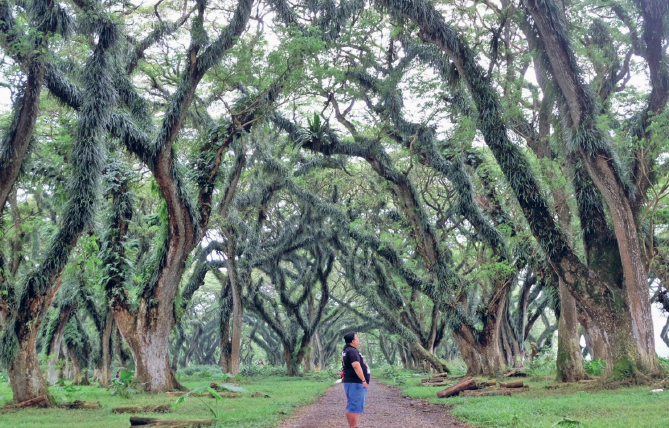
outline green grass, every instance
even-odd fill
[[[556,389],[545,389],[552,382],[534,377],[524,382],[530,385],[529,392],[517,393],[511,396],[485,397],[456,397],[438,400],[436,393],[445,387],[422,387],[419,379],[411,378],[403,385],[398,385],[405,395],[420,398],[427,398],[430,402],[453,406],[450,414],[477,427],[492,428],[520,427],[546,428],[567,426],[566,424],[554,425],[565,418],[582,422],[582,426],[573,424],[568,426],[587,428],[669,428],[669,392],[651,393],[651,387],[620,388],[611,390],[598,389],[596,385],[573,384]],[[379,379],[390,384],[396,384],[394,379]]]
[[[254,377],[241,379],[240,384],[249,391],[240,398],[223,399],[219,408],[223,411],[217,427],[259,428],[275,426],[282,419],[293,413],[296,408],[313,402],[324,393],[327,388],[333,384],[331,378],[323,377],[290,378],[286,377]],[[112,414],[111,408],[155,404],[170,404],[175,402],[178,397],[167,397],[163,395],[140,394],[134,395],[127,399],[109,395],[109,391],[94,386],[90,386],[70,395],[69,400],[100,401],[103,408],[96,410],[33,409],[14,410],[0,413],[0,427],[5,428],[22,428],[29,427],[52,428],[128,428],[130,414]],[[212,415],[200,399],[192,397],[169,414],[142,414],[142,416],[175,419],[191,418],[210,419]],[[12,400],[11,389],[4,381],[0,386],[0,407]],[[193,389],[218,380],[214,378],[186,381],[182,383],[188,388]],[[253,398],[250,394],[257,391],[270,395],[270,398]],[[215,400],[211,398],[201,398],[211,405],[215,407]],[[51,388],[52,393],[58,394],[58,390]]]

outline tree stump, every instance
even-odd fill
[[[451,387],[441,391],[436,394],[440,398],[446,398],[457,394],[465,390],[472,390],[477,388],[475,380],[471,377],[468,377]]]

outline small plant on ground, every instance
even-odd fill
[[[217,391],[209,386],[204,386],[202,387],[196,388],[180,396],[177,400],[171,407],[175,409],[186,401],[190,396],[194,396],[199,399],[202,404],[206,407],[214,419],[220,419],[223,410],[220,408],[223,398]],[[213,406],[202,399],[202,394],[209,393],[215,400],[215,405]],[[236,387],[245,391],[243,388]],[[237,393],[242,391],[233,391]]]
[[[134,375],[134,371],[120,370],[117,377],[111,379],[110,388],[110,395],[114,396],[118,396],[122,398],[129,399],[132,394],[137,394],[138,390],[136,382],[133,379]]]
[[[603,375],[606,368],[606,362],[601,359],[596,359],[592,360],[584,360],[584,368],[587,374],[591,376],[599,377]]]
[[[72,385],[66,385],[64,378],[60,378],[53,388],[54,395],[58,401],[65,402],[69,402],[74,400],[76,395],[80,395],[81,387],[77,387]]]
[[[660,366],[661,371],[666,375],[669,375],[669,358],[658,357],[658,362]]]

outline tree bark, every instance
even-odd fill
[[[573,62],[570,42],[566,37],[566,29],[560,20],[547,9],[551,7],[549,2],[532,0],[525,3],[532,17],[539,33],[553,74],[567,105],[572,132],[576,133],[589,132],[589,138],[599,140],[595,142],[589,142],[594,148],[577,147],[576,152],[583,163],[591,179],[603,197],[609,209],[617,242],[624,275],[623,292],[624,306],[620,309],[629,313],[625,317],[630,326],[620,326],[622,332],[616,332],[617,337],[625,334],[630,336],[619,340],[625,343],[629,350],[623,353],[617,343],[614,357],[616,362],[624,359],[636,369],[650,373],[658,373],[659,369],[656,357],[646,271],[642,256],[640,241],[631,203],[621,178],[612,158],[610,145],[595,125],[596,108],[593,98],[580,78],[580,73]],[[622,322],[624,318],[618,317],[617,323]]]
[[[58,376],[59,374],[56,367],[59,359],[65,329],[71,317],[73,310],[72,305],[65,305],[60,307],[58,318],[58,322],[56,330],[53,335],[49,348],[50,351],[47,360],[47,381],[52,384],[55,384],[59,380]]]
[[[237,266],[235,261],[236,253],[234,238],[231,233],[226,233],[228,240],[228,275],[232,292],[232,322],[231,343],[229,359],[230,371],[233,375],[239,374],[243,320],[242,293],[241,285],[237,273]]]
[[[174,390],[186,390],[177,380],[172,371],[169,359],[169,337],[173,324],[169,322],[159,322],[148,324],[145,317],[139,317],[135,320],[133,316],[116,316],[116,321],[120,331],[132,352],[135,368],[135,379],[149,392],[160,392]]]
[[[13,136],[10,132],[6,137],[9,141],[4,141],[0,149],[0,212],[3,208],[19,174],[24,159],[29,147],[38,113],[40,95],[45,73],[45,62],[33,60],[30,64],[23,92],[16,103],[17,110],[15,111],[12,125]]]
[[[98,383],[100,387],[107,387],[111,378],[112,347],[112,333],[114,324],[113,313],[108,309],[105,322],[101,337],[101,357],[100,366],[98,367],[97,376]]]
[[[36,347],[37,336],[39,331],[38,326],[32,329],[29,329],[28,334],[20,339],[16,356],[10,365],[8,372],[10,380],[10,385],[12,389],[14,403],[21,403],[42,396],[49,396],[47,384],[40,368]]]
[[[302,362],[302,358],[304,354],[303,350],[301,350],[295,354],[293,349],[289,345],[284,343],[284,351],[283,349],[284,357],[284,361],[286,362],[287,376],[297,376],[300,374],[299,367]]]
[[[576,302],[565,284],[559,280],[560,308],[560,314],[558,324],[557,378],[558,382],[576,382],[586,377],[583,365],[583,359],[580,347],[580,337],[578,333],[578,324]]]
[[[604,337],[604,332],[581,310],[577,310],[579,322],[584,329],[587,335],[587,341],[590,353],[591,359],[600,359],[606,362],[609,358],[607,357],[608,351],[606,341]]]

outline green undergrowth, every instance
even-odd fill
[[[540,428],[565,427],[594,428],[668,428],[667,409],[669,405],[669,391],[652,393],[650,386],[607,389],[598,383],[582,384],[556,385],[553,381],[554,373],[544,373],[543,375],[535,374],[530,377],[521,379],[531,387],[529,391],[515,394],[511,396],[483,397],[457,397],[438,399],[435,394],[446,387],[422,387],[419,377],[408,377],[404,383],[390,377],[382,377],[378,379],[385,383],[398,386],[408,396],[427,399],[433,403],[451,406],[451,415],[476,427],[489,428],[513,428],[517,427]]]
[[[326,376],[312,376],[292,378],[281,376],[264,376],[244,377],[236,381],[248,391],[239,398],[223,398],[219,405],[220,415],[217,427],[259,428],[275,426],[282,419],[293,413],[296,408],[314,402],[334,381]],[[0,428],[11,428],[38,427],[43,428],[128,428],[130,414],[112,414],[112,408],[120,407],[175,403],[178,397],[168,397],[163,394],[132,394],[129,399],[110,394],[111,391],[93,386],[63,389],[54,387],[50,388],[52,394],[61,400],[100,401],[102,408],[97,410],[31,409],[4,411],[0,413]],[[191,397],[167,414],[142,413],[141,416],[171,419],[211,419],[211,413],[207,406],[215,405],[215,399]],[[188,375],[182,382],[189,390],[207,385],[211,382],[221,382],[220,378],[196,378]],[[11,390],[7,383],[0,381],[0,407],[12,401]],[[253,392],[262,392],[270,397],[252,397]]]

